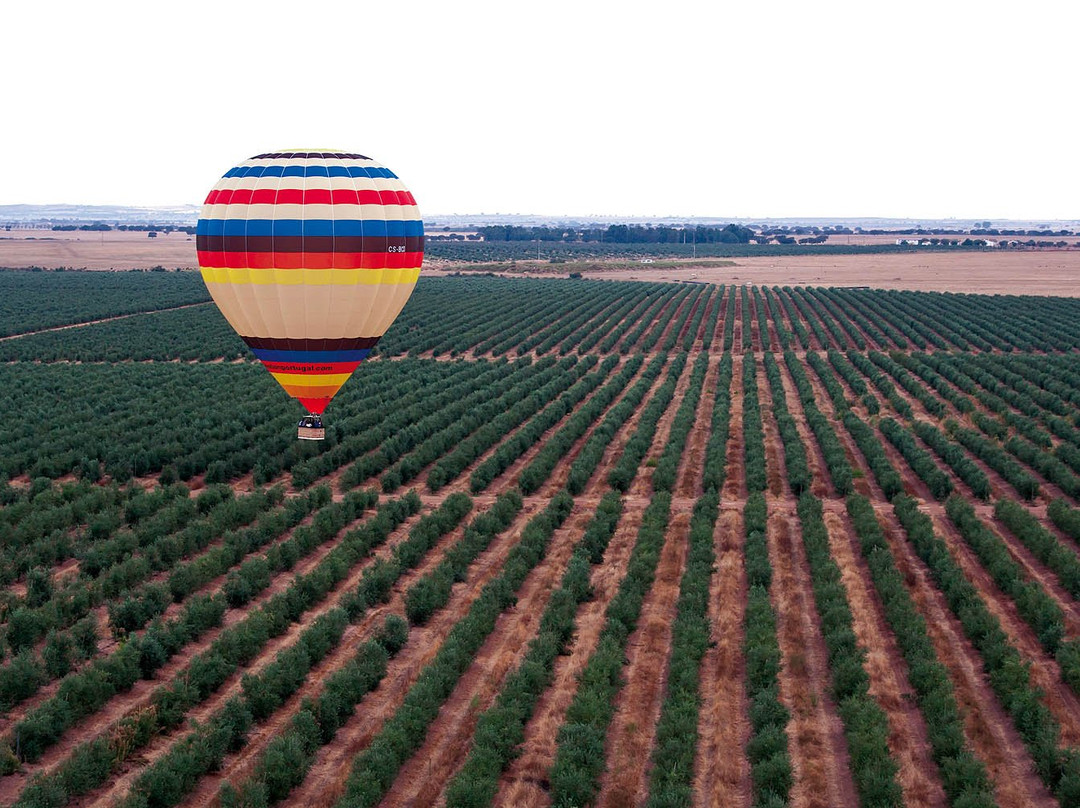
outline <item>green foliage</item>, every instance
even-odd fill
[[[126,768],[153,739],[184,724],[188,715],[333,592],[366,559],[360,580],[270,662],[245,677],[242,695],[144,769],[129,804],[172,804],[288,699],[355,621],[386,600],[405,571],[416,568],[473,507],[468,497],[455,493],[378,559],[371,554],[421,501],[414,493],[347,529],[378,501],[371,491],[352,491],[338,504],[315,481],[340,470],[344,491],[377,477],[387,492],[419,478],[438,491],[475,464],[469,485],[479,494],[532,449],[540,449],[519,480],[524,491],[541,491],[570,452],[569,491],[583,492],[620,429],[642,415],[609,482],[625,491],[645,465],[656,491],[672,490],[698,407],[709,359],[644,355],[711,345],[719,325],[730,350],[739,308],[744,345],[785,351],[786,372],[770,352],[763,359],[793,491],[809,488],[809,466],[782,388],[788,372],[836,492],[846,494],[856,476],[794,347],[799,346],[886,496],[890,498],[985,663],[989,682],[1014,720],[1049,788],[1067,805],[1080,789],[1080,756],[1064,748],[1021,663],[984,608],[955,600],[969,595],[902,495],[902,481],[881,448],[886,437],[940,499],[953,485],[926,446],[981,499],[992,493],[980,459],[1029,500],[1047,483],[1071,498],[1080,497],[1080,312],[1075,301],[844,289],[776,288],[468,277],[428,279],[379,348],[403,361],[366,363],[334,403],[327,440],[317,445],[294,441],[295,412],[270,377],[247,361],[206,365],[208,359],[251,357],[211,305],[201,305],[7,341],[0,352],[0,407],[13,416],[0,421],[0,706],[15,716],[0,748],[0,770],[9,773],[71,737],[69,730],[221,625],[229,609],[247,609],[171,679],[154,684],[151,712],[132,714],[65,753],[47,775],[27,784],[20,805],[76,800]],[[747,749],[756,804],[782,804],[791,786],[785,711],[777,696],[775,629],[765,535],[766,466],[755,356],[743,357],[743,436],[746,463],[747,688],[753,733]],[[482,724],[459,795],[464,804],[487,799],[573,626],[573,614],[618,520],[619,498],[604,497],[550,600],[535,642]],[[222,792],[222,804],[254,806],[285,799],[312,759],[385,672],[386,660],[409,640],[408,621],[397,615],[378,628],[299,710],[269,747],[255,777]],[[985,773],[967,753],[940,667],[901,598],[887,551],[851,500],[849,509],[916,695],[936,712],[927,733],[951,804],[986,804]],[[701,619],[707,552],[703,517],[695,511],[649,790],[653,804],[682,804],[694,745],[698,661],[709,634]],[[155,273],[105,279],[79,273],[12,273],[10,300],[38,295],[4,323],[27,328],[127,311],[124,306],[167,307],[202,285],[195,273]],[[860,696],[866,677],[839,608],[829,608],[826,628],[835,689],[866,802],[893,800],[895,781],[880,757],[881,719]],[[1064,638],[1059,607],[1002,549],[1000,536],[952,502],[949,516],[1059,664],[1064,682],[1080,689],[1080,642]],[[578,703],[557,778],[567,794],[590,794],[603,759],[606,695],[619,687],[625,638],[615,633],[600,644],[587,690],[598,697]],[[407,593],[407,618],[421,622],[441,606],[494,535],[477,516],[439,566]],[[1080,584],[1075,553],[1016,502],[995,505],[995,517],[1074,597]],[[699,506],[705,510],[724,486],[733,365],[730,352],[721,358]],[[543,546],[547,527],[529,525],[487,606],[501,610]],[[692,361],[689,384],[663,449],[652,452],[656,429],[686,361]],[[147,293],[121,301],[118,295],[49,300],[41,289],[76,289],[93,279]],[[405,717],[387,736],[392,755],[367,759],[371,772],[389,771],[413,727]],[[284,477],[299,491],[284,501],[284,486],[233,497],[228,483],[247,475],[259,486]],[[1046,511],[1060,531],[1080,538],[1076,509],[1056,501]],[[622,598],[608,616],[612,626],[630,626],[634,604]],[[954,408],[961,423],[915,421],[909,400],[938,419]],[[523,506],[501,498],[488,513],[514,522]],[[272,598],[266,589],[298,566],[306,572]],[[381,795],[379,778],[351,784],[354,794]],[[23,710],[17,706],[59,677],[48,697]],[[551,518],[564,518],[570,499],[561,494]],[[820,597],[834,600],[837,587],[827,574]],[[895,416],[877,420],[882,398]],[[470,361],[420,360],[425,353]],[[938,353],[895,353],[912,345]],[[321,547],[319,564],[303,562]]]
[[[750,492],[763,492],[767,486],[766,464],[760,407],[758,398],[756,362],[751,352],[743,355],[743,429],[744,451],[744,469],[746,485]]]
[[[987,608],[974,586],[965,576],[942,540],[935,535],[930,519],[918,509],[915,500],[902,495],[893,501],[894,510],[916,552],[928,567],[951,610],[960,622],[965,634],[982,657],[992,687],[1008,713],[1032,756],[1039,776],[1051,791],[1060,795],[1071,795],[1074,784],[1077,750],[1063,750],[1058,747],[1059,725],[1039,698],[1037,689],[1031,683],[1027,667],[1021,655],[1008,639],[997,619]],[[968,518],[962,505],[953,505],[953,513],[964,523]]]
[[[599,640],[582,673],[578,689],[567,711],[566,718],[558,733],[555,760],[550,773],[552,803],[556,806],[586,805],[595,797],[604,764],[604,735],[614,713],[614,700],[622,683],[620,674],[623,664],[626,641],[636,626],[644,599],[654,579],[671,507],[671,495],[666,492],[657,492],[644,512],[636,543],[631,553],[626,574],[605,612],[605,620]]]
[[[988,477],[982,470],[964,451],[962,447],[952,442],[936,427],[924,421],[914,421],[912,428],[916,435],[947,463],[979,499],[988,500],[992,492]]]
[[[725,353],[721,358],[718,368],[714,402],[708,441],[706,445],[702,478],[703,489],[719,491],[723,486],[726,476],[726,451],[730,433],[730,421],[732,401],[731,392],[733,361],[730,353]]]
[[[903,491],[902,479],[886,455],[880,442],[871,428],[850,410],[843,414],[843,420],[845,427],[851,435],[887,499],[891,499]]]
[[[599,413],[602,404],[608,402],[628,379],[629,375],[618,374],[604,387],[583,404],[584,400],[606,380],[618,362],[616,357],[607,357],[597,370],[580,379],[557,399],[529,420],[518,430],[501,441],[491,455],[474,469],[470,477],[470,489],[474,494],[485,490],[496,477],[503,472],[543,435],[569,413],[574,412],[570,420],[576,423],[587,423],[585,411]],[[551,468],[560,455],[549,441],[540,452],[546,457],[542,466]],[[542,475],[542,467],[538,465],[536,471],[530,473],[529,485],[536,485]],[[560,431],[557,447],[569,446],[569,438]],[[434,469],[428,480],[429,489],[433,484],[433,478],[441,485],[443,475],[435,475]],[[582,362],[582,367],[588,368],[589,362]]]
[[[1002,476],[1024,499],[1031,500],[1038,495],[1040,488],[1039,483],[1021,465],[1011,458],[993,441],[988,439],[976,431],[962,427],[953,421],[946,421],[946,431],[970,452]]]
[[[826,467],[838,495],[847,495],[852,489],[853,472],[845,451],[829,421],[817,407],[816,394],[801,363],[793,352],[787,351],[784,355],[785,361],[794,381],[808,423],[822,452]],[[835,385],[838,393],[840,389],[831,373],[826,373],[826,378]],[[822,361],[814,354],[810,353],[807,358]]]
[[[1058,499],[1051,502],[1047,510],[1049,516],[1056,526],[1076,541],[1080,541],[1080,509],[1071,508],[1063,501]]]
[[[743,513],[745,536],[744,550],[748,589],[744,628],[745,633],[743,646],[746,662],[746,683],[752,729],[747,751],[754,791],[754,805],[786,805],[793,779],[785,731],[790,715],[780,700],[778,677],[781,665],[781,654],[776,633],[776,616],[769,597],[772,573],[766,536],[767,506],[762,492],[753,492],[748,499]]]
[[[195,272],[180,272],[151,275],[143,272],[33,272],[18,270],[5,270],[0,277],[0,337],[75,323],[80,323],[139,312],[150,311],[209,301],[209,296],[200,276]]]
[[[432,571],[423,576],[407,590],[404,598],[406,615],[411,623],[422,624],[449,600],[453,583],[464,579],[467,569],[479,554],[485,550],[497,536],[508,528],[522,508],[522,499],[515,489],[501,495],[490,509],[474,518],[456,544],[448,549],[439,565]]]
[[[1043,527],[1033,515],[1022,506],[1012,500],[999,500],[994,506],[994,515],[1042,562],[1056,575],[1063,589],[1075,598],[1080,597],[1080,560],[1075,551],[1062,543],[1051,533]]]
[[[950,479],[937,465],[929,454],[919,446],[912,434],[903,426],[891,418],[883,418],[879,423],[879,427],[887,439],[898,449],[910,466],[929,488],[931,494],[935,499],[944,500],[952,493],[953,487]]]
[[[250,661],[272,637],[281,635],[346,576],[352,566],[370,555],[403,520],[420,509],[419,496],[412,494],[385,504],[366,522],[346,533],[311,571],[294,579],[290,586],[220,634],[172,683],[159,686],[150,696],[155,709],[124,718],[116,732],[131,732],[134,742],[115,750],[110,766],[114,768],[160,733],[182,724],[187,712],[218,689],[238,667]],[[313,623],[294,645],[282,651],[263,676],[245,681],[245,696],[239,716],[233,714],[235,704],[231,702],[194,736],[190,736],[139,776],[132,799],[139,795],[171,805],[192,786],[199,773],[215,765],[246,730],[254,714],[263,715],[304,680],[296,671],[305,671],[335,644],[346,619],[346,612],[337,608]],[[65,679],[56,697],[43,703],[16,726],[17,740],[9,739],[9,745],[18,746],[24,760],[34,760],[59,739],[66,728],[119,690],[128,689],[140,676],[141,642],[129,641],[100,663]],[[342,526],[356,518],[370,494],[358,494],[326,506],[310,527],[310,550],[338,534]],[[69,762],[47,776],[51,782],[68,778]],[[86,790],[101,784],[102,780],[79,779]],[[76,755],[87,754],[86,745],[76,747]]]
[[[694,503],[687,539],[688,550],[672,631],[671,657],[666,692],[658,721],[650,774],[648,806],[687,805],[691,800],[700,703],[699,672],[701,661],[710,643],[710,627],[708,614],[709,588],[715,559],[713,532],[719,509],[719,495],[712,489]]]
[[[609,408],[602,421],[591,433],[571,465],[567,481],[567,490],[574,495],[582,492],[598,466],[606,449],[619,429],[634,413],[660,374],[668,358],[662,354],[648,363],[637,381],[618,402]],[[521,477],[522,491],[529,493],[526,485],[529,469]],[[584,424],[574,428],[583,434],[589,424]],[[589,422],[600,415],[598,410]],[[530,487],[534,483],[527,481]]]
[[[486,638],[494,628],[498,615],[511,604],[526,576],[541,559],[555,530],[568,516],[573,504],[572,498],[565,492],[559,492],[550,502],[545,510],[533,517],[523,530],[518,544],[511,550],[499,576],[485,586],[463,619],[456,623],[430,664],[423,669],[399,708],[365,750],[355,759],[340,804],[352,806],[375,805],[386,792],[401,766],[421,743],[429,725]]]
[[[934,759],[938,766],[944,788],[952,805],[990,806],[994,804],[993,791],[984,767],[975,757],[964,737],[963,721],[946,668],[939,660],[927,632],[925,621],[917,610],[882,532],[872,505],[865,497],[853,495],[847,499],[847,509],[858,536],[861,552],[868,565],[874,586],[881,600],[885,616],[907,664],[909,681],[916,692],[918,706],[924,717]]]
[[[1015,561],[1001,537],[985,525],[977,516],[972,505],[958,496],[953,496],[946,502],[946,512],[965,540],[975,552],[980,562],[1003,592],[1013,599],[1022,618],[1031,626],[1042,645],[1052,654],[1057,650],[1064,634],[1064,615],[1058,605],[1037,580],[1030,579],[1019,563]],[[996,514],[1004,516],[1018,526],[1024,517],[1009,507],[999,505],[995,510]]]
[[[845,729],[855,783],[864,804],[900,806],[902,802],[901,790],[895,778],[898,767],[886,744],[889,731],[885,713],[869,693],[869,678],[863,667],[864,650],[856,644],[852,615],[842,582],[840,569],[831,555],[828,534],[823,520],[821,501],[807,493],[800,498],[797,509],[802,528],[802,536],[809,564],[816,608],[829,658],[834,697]]]
[[[651,446],[658,422],[673,398],[678,380],[686,366],[687,354],[683,353],[676,356],[669,366],[664,382],[656,391],[642,410],[636,427],[615,465],[608,474],[607,480],[613,489],[626,493],[636,476],[640,465]],[[659,487],[672,486],[679,458],[677,454],[667,454],[667,447],[654,474],[654,485],[656,485],[656,474],[660,475]],[[684,418],[678,430],[673,430],[673,435],[669,440],[668,446],[683,445],[694,417],[695,410],[691,409],[688,413],[684,412]],[[697,384],[698,396],[704,373],[703,368]]]
[[[483,806],[491,803],[497,790],[499,776],[514,758],[517,747],[524,738],[525,727],[541,694],[550,685],[556,659],[566,648],[574,632],[574,620],[578,606],[592,595],[589,580],[590,566],[601,562],[606,548],[622,514],[622,502],[616,492],[608,492],[601,501],[582,537],[575,547],[559,589],[554,592],[540,620],[539,632],[530,642],[524,659],[508,677],[494,704],[479,717],[474,735],[473,747],[463,766],[447,787],[446,800],[448,806]]]
[[[810,489],[812,479],[806,455],[806,450],[794,421],[788,409],[778,364],[771,353],[765,353],[763,361],[772,396],[772,411],[776,420],[783,447],[788,483],[793,494],[797,496]]]
[[[688,436],[694,423],[705,377],[708,367],[708,354],[701,353],[693,366],[688,387],[671,426],[667,442],[664,447],[652,477],[653,490],[672,491],[676,482],[676,477]],[[631,447],[627,446],[627,456]],[[643,413],[642,420],[647,416]]]

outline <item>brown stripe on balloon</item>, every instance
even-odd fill
[[[385,236],[286,236],[196,235],[196,247],[197,251],[217,252],[359,252],[385,253],[390,251],[390,247],[399,248],[393,252],[421,252],[424,248],[424,236],[389,237]]]
[[[256,337],[241,336],[245,343],[253,349],[299,351],[329,351],[352,350],[371,348],[376,345],[381,337],[329,338],[320,339]]]

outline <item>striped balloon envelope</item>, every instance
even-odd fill
[[[294,150],[256,155],[226,172],[206,198],[197,227],[196,246],[203,279],[222,314],[284,389],[312,414],[321,414],[332,398],[389,327],[405,305],[418,280],[423,254],[423,226],[413,196],[391,170],[360,154],[330,150]]]

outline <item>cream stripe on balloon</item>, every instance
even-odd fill
[[[416,205],[362,204],[340,202],[333,204],[257,204],[219,203],[202,206],[201,218],[218,220],[231,219],[337,219],[347,218],[367,220],[393,220],[420,221],[420,213]],[[399,209],[399,215],[395,215],[390,209]]]

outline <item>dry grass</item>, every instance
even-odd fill
[[[792,714],[787,728],[794,780],[790,803],[797,808],[827,808],[831,806],[856,804],[856,794],[848,763],[848,755],[839,718],[828,696],[829,685],[826,650],[816,620],[814,603],[800,541],[793,535],[792,516],[780,510],[781,505],[771,501],[767,530],[770,560],[774,571],[772,588],[782,662],[779,680],[782,701]]]
[[[849,255],[813,255],[737,258],[733,267],[701,267],[690,261],[677,269],[625,269],[586,273],[587,277],[663,281],[687,280],[695,273],[698,281],[729,284],[836,286],[870,286],[875,288],[1001,294],[1080,296],[1080,250],[1049,250],[1043,251],[901,253]]]
[[[144,232],[120,231],[97,232],[81,231],[13,231],[4,232],[0,242],[0,267],[19,267],[38,266],[48,268],[66,267],[96,270],[123,270],[145,268],[161,265],[169,269],[178,268],[192,269],[197,266],[194,236],[183,233],[160,233],[152,239]]]
[[[709,619],[712,629],[712,642],[703,659],[700,677],[702,700],[694,784],[695,805],[710,808],[741,808],[750,804],[750,774],[745,748],[750,732],[745,685],[745,664],[743,649],[746,596],[746,581],[743,564],[743,524],[740,510],[723,510],[720,515],[714,536],[717,561],[710,588]]]
[[[957,702],[964,720],[965,733],[977,758],[983,762],[993,783],[998,804],[1004,808],[1057,805],[1038,777],[1013,724],[990,689],[977,653],[963,634],[958,622],[948,610],[942,594],[934,586],[924,566],[917,560],[890,508],[882,505],[878,510],[884,533],[918,610],[923,615],[936,654],[949,673]]]
[[[460,268],[518,275],[545,275],[581,272],[587,277],[652,281],[697,281],[730,284],[857,286],[867,285],[878,288],[987,293],[1080,296],[1080,249],[988,252],[924,252],[887,254],[770,256],[737,258],[661,259],[649,264],[624,259],[573,261],[556,265],[546,261],[518,261],[511,273],[507,263],[457,265],[444,261],[427,261],[425,271],[437,276]],[[86,231],[12,230],[0,235],[0,267],[67,267],[97,270],[146,268],[158,265],[170,268],[196,268],[195,238],[182,233],[161,233],[152,240],[144,232],[116,231],[97,233]],[[834,239],[841,243],[877,243],[876,239],[891,243],[896,237],[851,236]]]
[[[888,746],[899,767],[897,780],[902,790],[906,805],[945,806],[946,800],[930,750],[925,724],[915,704],[915,694],[906,677],[906,665],[885,622],[875,595],[867,582],[870,572],[852,547],[854,529],[839,513],[826,512],[823,517],[828,530],[831,551],[840,569],[843,582],[853,615],[853,627],[859,646],[866,650],[865,668],[870,679],[869,692],[886,713],[889,725]]]
[[[602,779],[597,805],[607,808],[643,804],[647,796],[647,775],[656,726],[666,685],[668,661],[679,586],[686,555],[690,513],[673,514],[659,562],[654,583],[644,602],[638,627],[628,640],[627,661],[624,673],[627,682],[617,696],[615,714],[608,732],[608,770]]]

